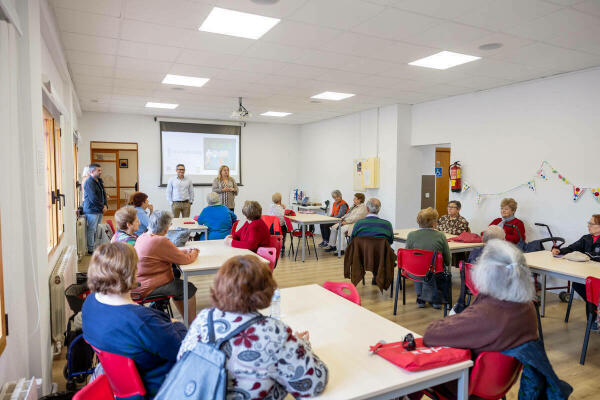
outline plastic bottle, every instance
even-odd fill
[[[281,311],[280,307],[281,303],[281,294],[279,289],[275,289],[272,299],[271,304],[271,317],[278,320],[281,318]]]

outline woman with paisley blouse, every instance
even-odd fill
[[[226,356],[227,382],[226,399],[268,399],[277,400],[284,399],[289,392],[294,398],[317,396],[323,392],[328,382],[328,368],[311,350],[308,332],[293,333],[291,328],[281,321],[268,317],[262,317],[243,331],[223,344],[221,348]],[[178,359],[194,348],[199,341],[207,343],[209,338],[208,327],[208,318],[213,318],[215,341],[223,338],[242,324],[260,315],[259,310],[268,308],[277,285],[267,265],[261,262],[256,256],[233,256],[219,269],[210,292],[214,308],[201,311],[192,324],[179,350]]]
[[[460,215],[461,204],[458,200],[453,200],[448,203],[447,211],[448,209],[448,214],[441,217],[438,222],[438,230],[450,234],[455,235],[459,235],[464,232],[469,232],[469,224],[467,220]]]

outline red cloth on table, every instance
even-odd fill
[[[455,237],[451,238],[448,239],[448,242],[452,242],[471,243],[482,243],[482,239],[479,235],[469,232],[464,232],[459,235]]]

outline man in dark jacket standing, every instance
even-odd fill
[[[90,177],[85,181],[84,188],[84,196],[83,209],[86,219],[86,233],[88,254],[92,254],[94,250],[95,239],[97,227],[108,205],[105,190],[101,179],[102,169],[99,164],[93,163],[89,165]]]

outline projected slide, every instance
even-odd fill
[[[210,184],[217,175],[219,167],[223,165],[229,166],[231,176],[240,183],[240,148],[239,135],[186,132],[161,131],[162,143],[162,184],[166,184],[171,176],[175,176],[176,164],[184,164],[186,168],[186,176],[192,180],[194,184]]]

